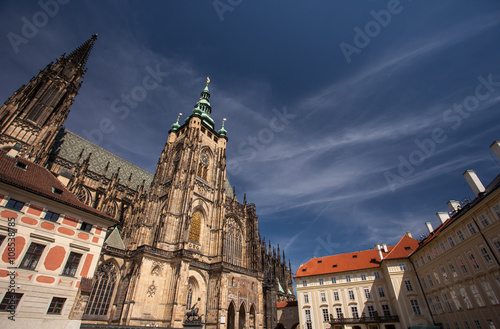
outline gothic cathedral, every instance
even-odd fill
[[[110,326],[155,326],[167,328],[196,327],[238,329],[273,329],[278,325],[276,302],[294,300],[291,267],[279,250],[267,245],[260,235],[255,205],[244,200],[240,203],[226,177],[226,144],[228,140],[224,125],[217,131],[211,113],[209,79],[191,113],[181,124],[179,119],[173,124],[153,175],[67,130],[63,126],[86,71],[85,64],[98,36],[94,35],[69,55],[63,54],[55,63],[51,63],[10,97],[0,109],[0,144],[3,149],[17,148],[23,156],[50,169],[53,173],[69,177],[68,188],[83,202],[114,217],[118,223],[108,233],[94,277],[82,286],[73,314],[82,318],[84,323]]]

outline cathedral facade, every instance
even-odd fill
[[[85,63],[98,36],[93,36],[69,55],[63,54],[55,63],[51,63],[10,97],[0,109],[0,144],[3,149],[18,148],[23,156],[46,167],[55,174],[69,176],[68,188],[83,202],[115,218],[119,223],[108,232],[91,288],[81,290],[73,315],[83,319],[83,327],[93,324],[131,326],[184,327],[274,329],[277,325],[277,302],[294,300],[291,265],[280,251],[267,244],[260,236],[255,204],[238,201],[226,176],[226,144],[228,140],[224,125],[217,131],[211,113],[209,79],[192,111],[184,121],[173,124],[153,175],[139,168],[62,127],[86,73]]]

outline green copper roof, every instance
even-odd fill
[[[210,80],[207,76],[207,83],[201,94],[201,98],[195,105],[193,110],[193,114],[200,115],[204,123],[210,127],[211,129],[215,129],[215,123],[210,116],[211,112],[211,106],[209,101],[210,95],[208,87]],[[186,120],[186,123],[189,119],[189,116]]]
[[[179,120],[181,115],[183,114],[181,113],[180,113],[177,118],[177,121],[171,126],[173,131],[175,131],[180,128]]]
[[[279,291],[284,293],[284,291],[280,283],[278,281]]]
[[[105,241],[104,243],[111,247],[118,249],[124,250],[126,249],[118,229],[119,228],[115,227],[112,232]]]
[[[227,132],[224,127],[224,122],[223,120],[222,126],[220,130],[218,132],[221,137],[225,137],[227,134]]]

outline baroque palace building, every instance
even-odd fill
[[[438,328],[447,329],[500,329],[500,174],[485,188],[473,170],[467,170],[463,174],[475,194],[474,200],[448,201],[449,212],[437,212],[439,226],[435,229],[427,222],[428,234],[421,237],[420,241],[411,238],[409,232],[394,246],[376,245],[374,249],[313,259],[300,266],[296,275],[300,322],[305,329],[333,328],[368,329]],[[491,149],[500,159],[500,140],[491,144]]]
[[[67,188],[83,203],[115,219],[117,223],[108,231],[93,278],[92,289],[78,294],[77,307],[83,314],[83,327],[91,328],[93,324],[131,326],[184,327],[272,329],[278,325],[277,303],[294,300],[291,266],[285,259],[285,254],[267,244],[260,236],[255,204],[239,202],[226,176],[226,144],[228,140],[224,125],[217,131],[211,115],[209,79],[191,113],[181,124],[178,119],[172,126],[153,175],[67,130],[63,126],[86,71],[85,64],[98,36],[94,36],[68,55],[63,54],[55,63],[51,63],[12,95],[0,109],[0,146],[6,151],[13,149],[19,150],[19,155],[50,170],[54,174],[69,177]]]

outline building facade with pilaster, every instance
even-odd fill
[[[373,249],[312,259],[299,267],[295,276],[297,287],[297,297],[299,308],[300,323],[304,329],[350,328],[376,329],[380,328],[391,329],[401,329],[413,326],[432,326],[432,319],[426,309],[425,300],[419,286],[414,269],[408,258],[410,254],[418,248],[418,241],[411,238],[408,232],[395,246],[378,245]]]
[[[117,224],[114,219],[82,203],[66,187],[67,177],[62,176],[60,181],[48,170],[18,155],[18,150],[13,149],[8,152],[0,151],[0,328],[11,328],[76,329],[80,327],[81,319],[84,309],[81,301],[89,297],[91,280],[95,271],[108,227]]]

